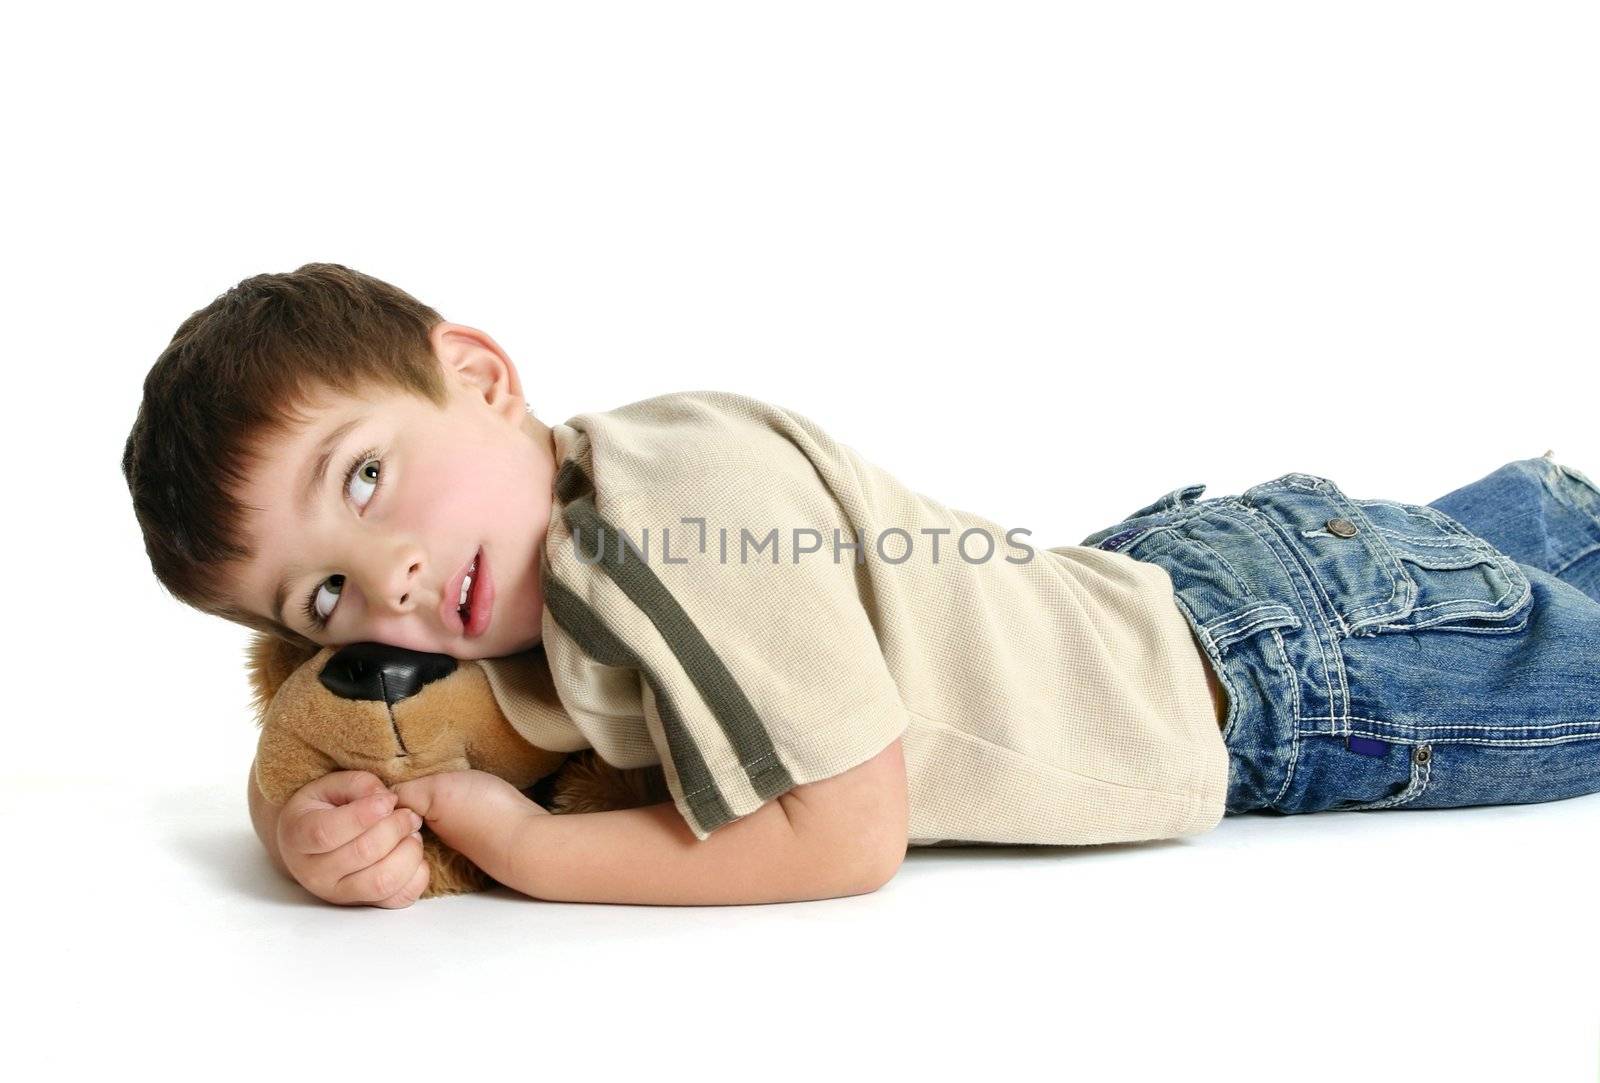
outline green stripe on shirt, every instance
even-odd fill
[[[733,815],[675,706],[652,671],[607,628],[603,620],[583,599],[552,575],[546,574],[544,581],[546,606],[557,623],[585,653],[603,665],[636,669],[648,680],[655,695],[670,755],[686,802],[702,830],[709,832],[733,820]]]
[[[579,493],[563,505],[563,514],[576,545],[583,538],[580,554],[585,561],[595,561],[595,546],[599,546],[599,565],[658,629],[735,750],[755,792],[764,802],[794,788],[794,780],[775,752],[768,730],[722,660],[669,590],[642,559],[627,560],[619,532],[600,515],[594,504],[592,483],[575,460],[569,459],[562,467],[568,492]]]

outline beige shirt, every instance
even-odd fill
[[[661,764],[674,803],[699,839],[791,788],[844,773],[902,737],[909,787],[909,845],[955,842],[1090,844],[1190,835],[1212,829],[1223,816],[1228,762],[1200,658],[1162,567],[1086,547],[1037,548],[1026,535],[912,491],[795,411],[720,390],[667,394],[572,418],[552,429],[559,468],[541,573],[546,595],[542,645],[524,655],[485,663],[496,698],[525,739],[556,751],[589,747],[618,768]]]

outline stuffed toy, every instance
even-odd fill
[[[263,797],[280,807],[301,787],[332,770],[368,770],[389,786],[436,772],[472,768],[499,775],[554,814],[628,808],[670,800],[661,766],[618,770],[586,748],[572,754],[538,748],[521,737],[500,710],[481,664],[371,642],[318,650],[257,632],[248,647],[248,666],[259,733],[254,776]],[[431,876],[424,898],[479,890],[493,881],[424,826],[422,845]],[[506,662],[530,667],[524,676],[549,704],[559,705],[540,646]]]

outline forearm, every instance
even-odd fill
[[[253,760],[249,772],[247,798],[252,826],[263,844],[273,865],[285,876],[290,875],[278,849],[276,831],[277,819],[281,809],[268,803],[258,788],[255,776],[255,764]]]
[[[789,809],[790,795],[784,795],[698,840],[672,803],[595,813],[529,816],[514,828],[484,870],[497,880],[524,893],[544,900],[649,904],[698,905],[765,903],[824,899],[866,893],[880,887],[884,878],[857,857],[857,848],[835,844],[825,833],[806,829],[802,806]]]

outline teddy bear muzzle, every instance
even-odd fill
[[[358,643],[339,648],[319,673],[319,682],[343,699],[383,701],[391,707],[416,694],[424,687],[455,672],[458,662],[449,655],[419,652],[379,643]]]

